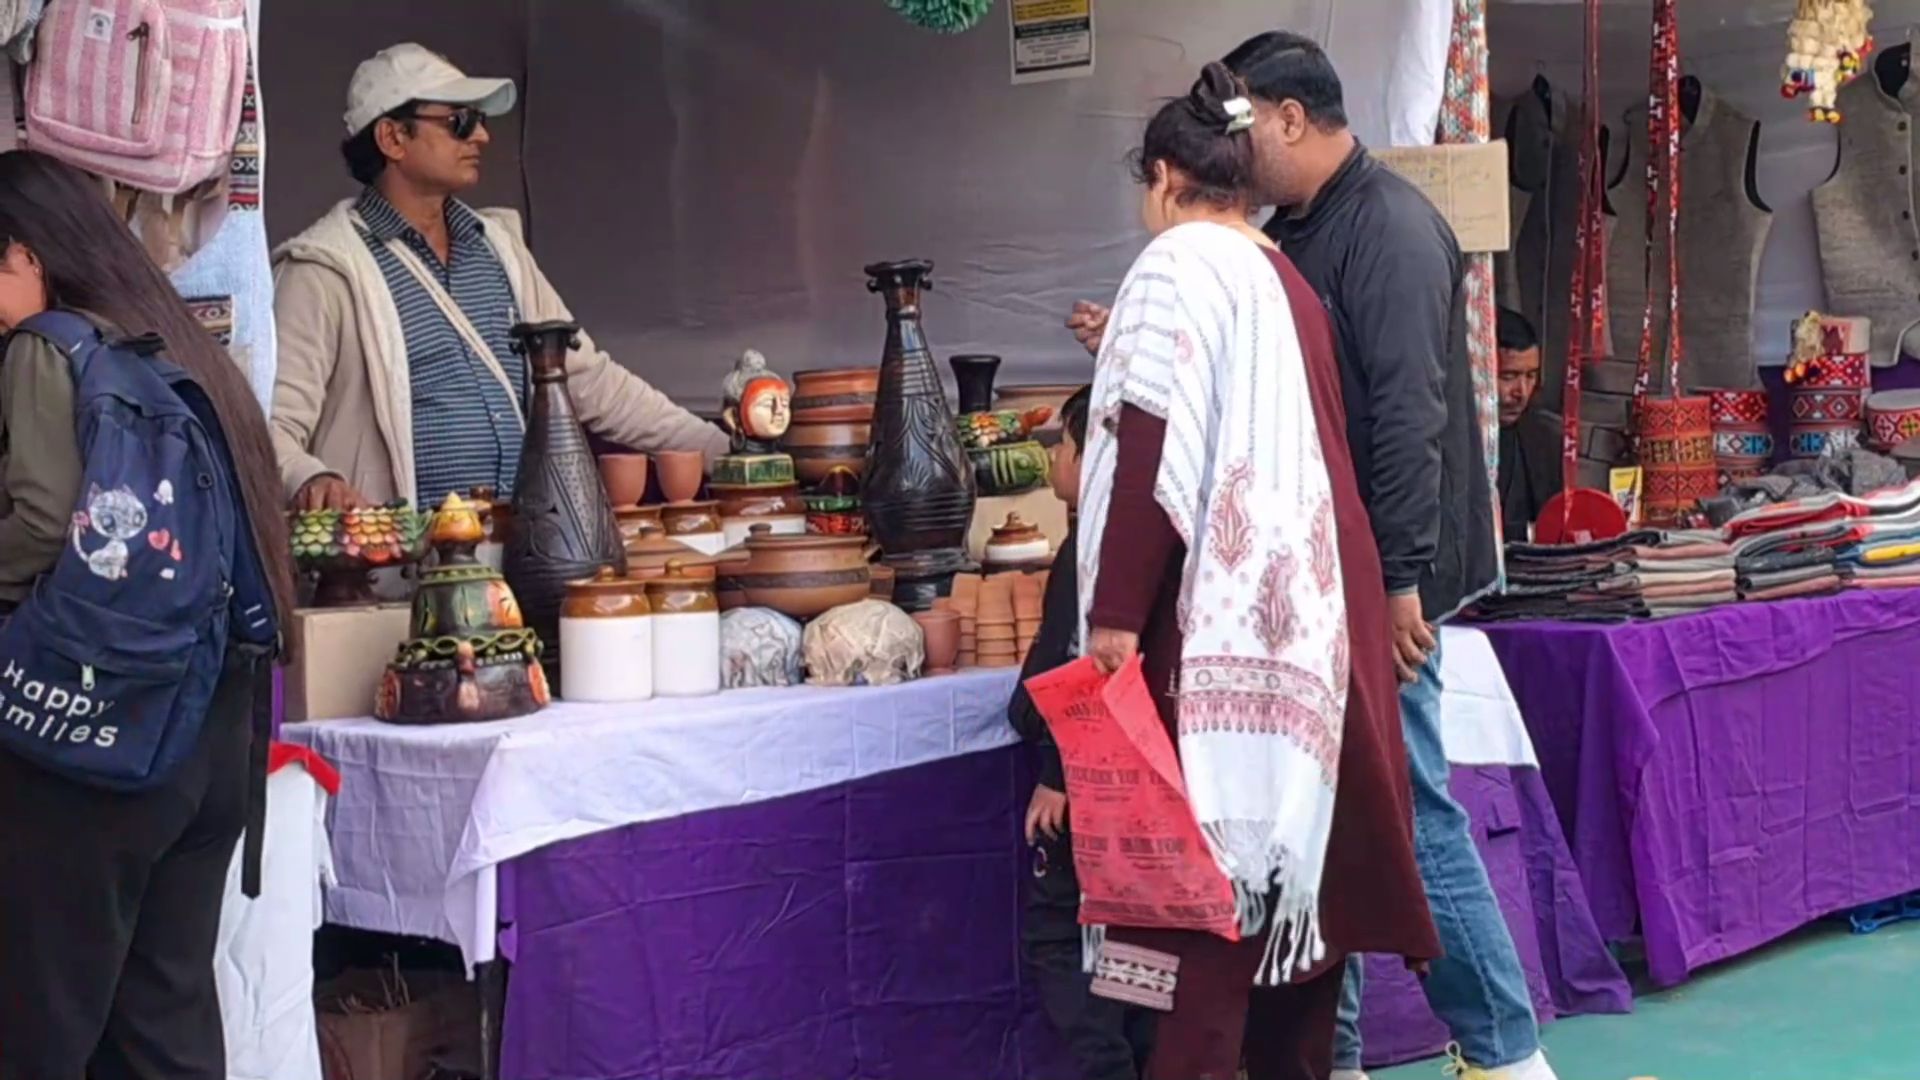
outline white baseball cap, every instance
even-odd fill
[[[510,79],[468,77],[446,58],[416,43],[405,43],[387,48],[359,65],[350,83],[345,121],[350,136],[358,134],[386,114],[413,101],[473,107],[491,118],[511,111],[517,100],[516,88]]]

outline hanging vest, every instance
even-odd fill
[[[1540,392],[1542,406],[1555,411],[1561,407],[1569,335],[1568,326],[1580,193],[1579,132],[1584,130],[1580,110],[1563,92],[1547,88],[1547,99],[1531,88],[1514,101],[1505,126],[1510,156],[1511,205],[1517,210],[1512,250],[1496,259],[1504,302],[1525,316],[1538,333],[1542,348],[1542,378]],[[1603,337],[1601,348],[1610,354],[1612,347]]]
[[[1875,366],[1892,366],[1903,354],[1920,357],[1920,232],[1915,223],[1915,134],[1909,109],[1920,95],[1920,75],[1910,76],[1894,98],[1886,93],[1877,72],[1870,70],[1841,90],[1837,102],[1845,121],[1840,126],[1839,154],[1835,174],[1812,194],[1828,313],[1871,319],[1871,360]]]
[[[1756,122],[1703,88],[1695,118],[1682,134],[1679,230],[1681,315],[1684,346],[1681,380],[1685,389],[1746,389],[1759,386],[1752,336],[1753,312],[1762,251],[1772,223],[1772,212],[1754,202],[1746,180],[1759,135]],[[1621,177],[1609,190],[1609,202],[1619,221],[1607,261],[1610,323],[1615,346],[1630,354],[1637,351],[1646,301],[1646,111],[1633,109],[1626,118],[1627,135],[1611,147],[1610,175]],[[1654,390],[1665,387],[1666,311],[1654,311]],[[1664,295],[1667,261],[1664,241],[1656,241],[1653,283],[1659,294]]]

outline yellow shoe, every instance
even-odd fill
[[[1497,1069],[1486,1069],[1471,1064],[1463,1057],[1459,1043],[1450,1043],[1446,1049],[1448,1061],[1443,1068],[1444,1074],[1457,1080],[1559,1080],[1545,1059],[1544,1051],[1537,1051],[1528,1059]]]

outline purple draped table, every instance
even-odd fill
[[[1726,607],[1669,621],[1607,626],[1525,624],[1485,627],[1517,697],[1599,928],[1611,940],[1642,933],[1651,976],[1660,985],[1678,984],[1698,967],[1751,950],[1826,914],[1920,889],[1920,591],[1895,591]]]

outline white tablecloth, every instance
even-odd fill
[[[1015,737],[1004,717],[1013,671],[970,671],[890,688],[831,689],[808,687],[727,692],[713,697],[605,707],[559,703],[536,715],[502,723],[409,728],[364,719],[288,726],[282,738],[310,746],[340,769],[344,783],[329,812],[338,885],[326,894],[327,921],[370,930],[423,936],[458,943],[470,964],[495,957],[496,866],[545,845],[627,825],[795,794],[879,773],[1008,745]],[[1532,749],[1490,647],[1478,631],[1446,627],[1443,631],[1444,737],[1450,760],[1460,764],[1533,764]]]

